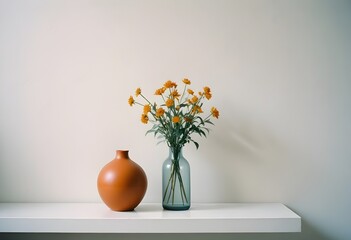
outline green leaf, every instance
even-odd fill
[[[156,112],[156,108],[157,106],[155,102],[152,107],[153,111]]]
[[[210,130],[209,129],[204,127],[203,130],[204,128],[207,132],[208,135],[210,132]]]
[[[204,131],[200,129],[199,128],[199,133],[201,137],[201,134],[205,136],[206,138],[206,135]]]
[[[195,144],[197,150],[199,148],[199,144],[197,142],[193,141],[194,145]]]
[[[205,125],[205,123],[203,119],[199,116],[195,117],[200,120],[202,125]]]
[[[145,134],[145,136],[150,133],[151,133],[156,131],[153,129],[148,130]]]
[[[214,125],[214,123],[213,123],[208,119],[209,120],[204,121],[209,124]]]
[[[157,146],[158,145],[161,143],[165,142],[166,140],[164,138],[164,140],[157,142]]]

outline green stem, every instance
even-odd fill
[[[176,194],[176,190],[177,180],[179,183],[179,190],[183,205],[188,202],[188,198],[185,189],[184,184],[180,170],[179,160],[180,148],[178,147],[172,147],[172,160],[171,173],[169,178],[167,184],[166,188],[164,192],[163,201],[163,203],[166,199],[168,204],[171,200],[172,204],[174,204]]]
[[[186,89],[187,85],[185,85],[184,88],[182,95],[179,101],[178,100],[179,105],[181,103]]]
[[[168,181],[167,186],[164,193],[163,201],[165,201],[169,186],[170,186],[171,180],[172,178],[171,175]],[[172,173],[170,174],[173,174],[173,171],[171,170]],[[172,167],[173,169],[173,166]]]
[[[151,102],[141,93],[140,94],[144,99],[145,100],[152,106]]]

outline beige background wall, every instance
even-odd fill
[[[303,230],[302,234],[204,235],[181,235],[187,239],[351,239],[349,221],[351,193],[351,126],[351,1],[292,1],[254,0],[250,1],[198,0],[103,1],[51,0],[0,0],[0,202],[100,202],[96,187],[96,178],[100,168],[113,158],[115,149],[129,149],[131,157],[145,169],[149,180],[149,187],[143,202],[161,202],[161,165],[167,154],[166,145],[156,145],[157,139],[144,135],[148,127],[139,122],[140,109],[128,107],[127,99],[139,86],[148,97],[166,80],[180,81],[187,76],[197,90],[206,85],[211,86],[214,96],[209,106],[217,106],[221,115],[208,139],[200,139],[200,150],[188,145],[184,153],[192,166],[192,198],[194,202],[282,202],[298,213],[303,219]],[[101,239],[99,235],[49,235],[53,239],[66,238]],[[147,235],[148,239],[179,238],[179,236]],[[139,239],[141,235],[118,235],[123,239]],[[8,238],[22,238],[22,235],[2,235]],[[107,239],[117,237],[113,235],[102,235]],[[30,235],[35,238],[48,236]]]

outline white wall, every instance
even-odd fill
[[[168,152],[165,145],[156,146],[156,138],[144,135],[148,127],[139,122],[140,109],[128,107],[127,99],[139,86],[148,97],[167,79],[178,81],[187,76],[197,89],[207,85],[211,86],[214,96],[211,104],[219,108],[221,115],[208,139],[200,139],[201,145],[197,152],[193,146],[186,147],[185,154],[192,167],[192,198],[194,202],[283,202],[303,217],[303,230],[301,234],[273,235],[240,235],[241,239],[283,239],[351,239],[349,221],[351,193],[350,183],[351,177],[351,97],[351,1],[288,1],[160,0],[90,1],[0,0],[0,202],[91,202],[100,201],[96,188],[96,178],[100,169],[113,158],[115,149],[129,149],[131,158],[140,164],[146,171],[149,181],[145,202],[160,202],[161,165]],[[203,238],[232,239],[235,235],[188,235],[188,239]],[[130,239],[134,236],[121,236]]]

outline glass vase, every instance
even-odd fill
[[[184,157],[182,153],[182,148],[172,147],[169,150],[169,154],[168,158],[164,161],[162,171],[162,198],[163,208],[167,210],[188,210],[190,207],[191,196],[190,185],[190,166],[188,162]]]

